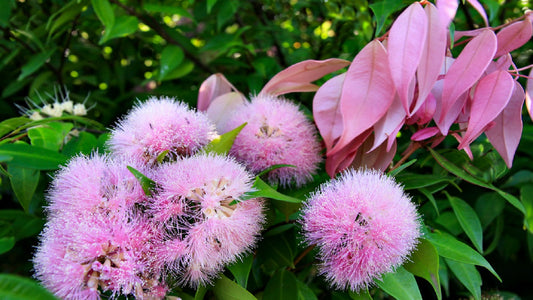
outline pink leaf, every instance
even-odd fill
[[[431,93],[435,96],[436,102],[436,107],[435,112],[433,118],[438,127],[443,135],[446,136],[450,127],[454,122],[462,111],[464,107],[467,102],[468,96],[466,92],[462,94],[448,111],[448,112],[445,116],[441,118],[442,104],[442,88],[443,80],[439,80],[441,81],[437,81]]]
[[[471,161],[472,160],[474,159],[473,154],[469,146],[470,145],[467,145],[461,149],[465,151],[465,152]],[[451,134],[451,135],[456,138],[456,139],[459,143],[459,144],[463,143],[464,140],[462,136],[455,132]]]
[[[514,90],[515,83],[511,75],[506,71],[496,71],[486,76],[480,80],[475,90],[470,111],[470,118],[467,130],[463,138],[457,149],[462,149],[467,146],[476,138],[480,135],[486,126],[500,114],[507,104]]]
[[[245,97],[239,92],[231,92],[219,96],[214,99],[211,103],[207,110],[207,114],[209,118],[216,126],[218,133],[224,133],[225,125],[235,109],[244,104],[246,101]]]
[[[513,63],[511,55],[508,53],[500,57],[495,61],[492,61],[489,65],[485,71],[485,74],[489,74],[495,71],[500,70],[505,70],[505,71],[509,70],[509,69]]]
[[[340,109],[340,100],[342,91],[342,87],[346,73],[342,74],[332,78],[322,85],[315,94],[313,101],[313,115],[315,122],[326,145],[327,151],[331,150],[336,140],[341,137],[343,125],[342,115]]]
[[[510,25],[506,27],[499,31],[497,35],[498,49],[494,57],[498,57],[505,54],[510,52],[520,47],[530,40],[533,33],[533,27],[530,21],[521,21]]]
[[[213,100],[217,97],[226,93],[234,91],[239,92],[222,74],[218,73],[212,75],[205,80],[200,86],[197,105],[197,109],[200,111],[206,111]]]
[[[371,135],[372,131],[370,128],[353,140],[343,148],[335,153],[331,155],[327,154],[325,165],[326,172],[333,178],[337,173],[343,170],[351,164],[359,148],[367,138]]]
[[[467,0],[468,3],[480,14],[484,21],[486,26],[488,26],[489,25],[487,16],[485,11],[482,5],[476,0]]]
[[[411,124],[416,123],[419,125],[423,125],[431,121],[435,112],[436,108],[436,100],[432,93],[429,93],[426,99],[423,103],[419,110],[418,110],[408,124]]]
[[[450,110],[461,95],[465,93],[482,75],[484,71],[492,60],[497,47],[496,36],[491,30],[487,29],[469,42],[455,61],[451,66],[447,74],[445,75],[441,102],[440,118],[437,123],[444,124],[444,118],[447,118]],[[439,126],[444,135],[447,135],[448,127],[443,127]]]
[[[395,91],[390,74],[386,50],[379,41],[375,40],[365,46],[355,58],[348,70],[346,76],[343,86],[340,106],[343,119],[343,131],[341,137],[338,142],[328,154],[332,154],[337,151],[343,148],[354,139],[376,123],[385,114],[392,103]]]
[[[454,41],[457,41],[463,37],[473,37],[477,36],[485,31],[487,29],[485,27],[481,28],[472,30],[464,31],[455,31],[454,36]]]
[[[396,143],[394,143],[388,152],[386,143],[383,143],[373,150],[369,150],[375,142],[369,137],[361,146],[358,150],[350,166],[356,169],[359,168],[367,168],[378,169],[384,171],[388,168],[393,159],[396,152]]]
[[[411,140],[414,141],[421,141],[429,138],[434,136],[441,131],[436,127],[428,127],[417,131],[416,133],[411,136]]]
[[[380,145],[393,134],[398,125],[404,121],[406,114],[401,102],[397,94],[396,93],[393,102],[389,108],[386,114],[374,125],[374,143],[371,150],[375,149]]]
[[[458,1],[456,0],[437,0],[436,5],[439,11],[440,18],[442,22],[442,24],[447,28],[454,18],[458,7]]]
[[[321,61],[311,60],[307,60],[293,65],[275,75],[263,88],[259,94],[271,94],[277,96],[288,93],[295,92],[308,92],[317,90],[318,86],[311,84],[311,82],[321,78],[325,75],[333,72],[345,67],[350,64],[350,62],[342,59],[329,59]]]
[[[494,121],[494,126],[485,132],[485,133],[493,146],[503,158],[509,168],[511,168],[514,156],[520,140],[523,126],[522,121],[522,108],[525,95],[523,90],[519,83],[515,82],[515,89],[507,106]]]
[[[432,88],[438,77],[445,58],[447,38],[446,36],[447,32],[446,27],[441,23],[436,7],[430,3],[424,8],[428,18],[428,28],[426,41],[417,72],[418,88],[418,98],[415,107],[411,110],[411,114],[416,113],[428,96]]]
[[[527,82],[526,87],[526,106],[529,113],[530,118],[533,120],[533,107],[532,103],[533,99],[533,67],[530,71]]]
[[[409,87],[414,78],[424,47],[428,29],[428,20],[423,8],[418,2],[414,2],[398,17],[391,27],[388,39],[387,49],[391,75],[401,101],[406,112],[409,114],[412,97]],[[441,69],[439,65],[437,72]],[[445,53],[439,53],[443,56]]]

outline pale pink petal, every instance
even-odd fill
[[[423,103],[420,108],[414,115],[411,119],[406,121],[407,125],[413,124],[415,123],[419,125],[423,125],[431,121],[435,112],[436,108],[436,100],[432,93],[429,93],[426,99]]]
[[[322,85],[315,94],[312,107],[314,120],[325,143],[327,151],[331,150],[335,142],[342,135],[342,115],[340,109],[340,100],[342,91],[342,87],[346,73],[342,74],[332,78]]]
[[[467,102],[468,97],[468,93],[466,92],[459,96],[457,100],[449,110],[447,114],[441,118],[442,106],[442,85],[443,81],[437,81],[437,82],[432,91],[432,93],[436,100],[436,109],[433,118],[438,127],[443,135],[446,136],[450,127],[456,120],[462,111]]]
[[[447,39],[447,31],[445,26],[440,22],[438,10],[430,3],[424,8],[428,18],[428,28],[426,41],[417,72],[418,88],[418,98],[416,102],[415,107],[411,110],[411,114],[416,113],[427,98],[439,74],[445,58]]]
[[[225,128],[225,124],[235,110],[242,105],[246,103],[245,97],[239,92],[230,92],[221,95],[213,99],[206,112],[209,118],[216,126],[218,132]]]
[[[212,75],[205,80],[201,85],[199,91],[197,107],[198,111],[206,111],[213,100],[220,95],[234,91],[238,92],[236,88],[221,74],[217,73]]]
[[[499,31],[497,35],[498,47],[495,57],[498,57],[505,54],[510,52],[520,47],[530,40],[533,33],[533,27],[531,21],[521,21],[510,25],[506,27]]]
[[[526,86],[526,106],[529,113],[530,118],[533,120],[533,103],[532,105],[533,97],[533,67],[530,71]]]
[[[507,104],[514,90],[515,83],[511,75],[505,71],[496,71],[486,76],[480,80],[475,90],[472,101],[472,105],[470,113],[470,119],[468,123],[468,127],[461,143],[459,144],[458,149],[462,149],[469,144],[482,133],[483,129],[493,120],[497,117]]]
[[[370,149],[370,151],[374,150],[379,146],[392,135],[394,134],[394,138],[397,136],[393,133],[399,124],[403,124],[403,122],[406,116],[406,113],[399,98],[398,94],[395,94],[394,100],[386,114],[374,125],[374,141],[373,145]]]
[[[349,166],[352,162],[359,148],[363,143],[372,134],[372,129],[368,129],[350,142],[347,146],[331,155],[328,155],[326,159],[325,166],[326,171],[331,178],[335,177],[335,175]]]
[[[374,143],[373,139],[368,138],[361,146],[358,150],[354,159],[350,167],[353,167],[354,169],[361,168],[380,169],[378,170],[384,171],[388,168],[393,159],[396,152],[396,143],[394,143],[389,151],[387,151],[387,143],[383,143],[374,149],[372,151],[370,148]]]
[[[411,136],[411,140],[414,141],[421,141],[432,137],[441,131],[436,127],[428,127],[417,131],[416,133]]]
[[[489,65],[485,71],[485,74],[489,74],[495,71],[501,70],[504,71],[510,70],[509,69],[513,63],[511,55],[508,53],[504,55],[499,57],[496,61],[492,61]]]
[[[475,37],[484,32],[487,28],[483,27],[478,29],[463,31],[455,31],[454,36],[454,41],[457,41],[463,37]]]
[[[509,168],[511,168],[514,156],[520,140],[523,126],[522,121],[522,108],[525,95],[523,90],[519,83],[515,82],[515,89],[507,106],[494,121],[495,125],[485,133],[493,146],[503,158]]]
[[[441,21],[445,27],[448,27],[451,22],[452,22],[454,18],[459,4],[457,0],[437,0],[436,5],[439,11]]]
[[[394,143],[395,144],[398,133],[403,126],[405,122],[405,119],[403,119],[400,124],[398,124],[396,128],[394,130],[389,136],[387,141],[387,145],[386,150],[389,152]]]
[[[343,87],[340,106],[343,119],[343,132],[341,138],[328,155],[340,150],[350,143],[354,139],[366,130],[371,127],[385,114],[392,103],[395,91],[390,73],[386,50],[379,41],[375,40],[365,46],[355,58],[347,72]]]
[[[444,119],[448,117],[450,110],[454,105],[460,96],[473,86],[476,81],[480,78],[492,59],[496,50],[497,43],[495,34],[491,30],[487,29],[469,42],[455,61],[451,66],[448,72],[445,76],[441,102],[442,104],[440,118],[437,123],[441,124],[440,128],[444,135],[447,135],[449,127],[441,126],[445,123]]]
[[[482,5],[476,0],[467,0],[468,3],[480,14],[484,21],[486,26],[490,25],[489,24],[486,12]]]
[[[275,75],[263,88],[259,94],[271,94],[277,96],[288,93],[295,92],[306,92],[315,91],[319,88],[311,82],[323,77],[323,76],[348,66],[351,62],[341,59],[336,59],[334,58],[320,61],[316,60],[307,60],[293,65]]]
[[[389,60],[390,72],[402,104],[406,112],[409,114],[413,94],[408,92],[410,91],[409,87],[414,78],[424,47],[428,29],[428,20],[423,8],[417,1],[406,8],[393,24],[390,30],[388,37],[387,49]],[[444,55],[443,50],[439,55]],[[440,70],[440,65],[436,71]]]
[[[474,160],[473,155],[468,143],[464,148],[463,146],[463,149],[468,156],[470,160]],[[451,134],[451,135],[456,138],[456,139],[460,144],[463,143],[464,139],[462,136],[455,132]]]

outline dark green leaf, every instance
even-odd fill
[[[237,283],[243,287],[246,288],[253,261],[253,253],[251,253],[238,260],[232,264],[227,266],[227,268],[233,275]]]
[[[25,117],[14,117],[16,118],[12,118],[2,121],[0,124],[0,137],[2,137],[7,134],[19,127],[28,123],[32,121],[29,118]]]
[[[49,51],[44,51],[33,56],[32,57],[21,69],[21,73],[17,79],[17,81],[19,81],[25,78],[33,73],[46,63],[46,62],[52,55],[55,51],[55,48],[51,49],[47,50]]]
[[[150,196],[152,195],[152,192],[156,185],[154,181],[143,174],[141,172],[130,166],[127,166],[128,170],[135,176],[141,185],[145,194],[145,195]]]
[[[413,159],[408,162],[403,164],[397,168],[389,172],[388,171],[388,175],[392,177],[396,177],[399,173],[413,164],[417,161],[417,159]]]
[[[113,26],[115,22],[115,17],[112,6],[111,5],[109,1],[110,0],[91,0],[92,5],[95,13],[102,23],[106,28],[106,30],[108,30],[113,27]]]
[[[406,300],[422,299],[418,286],[414,277],[411,273],[407,272],[403,267],[400,267],[394,272],[384,274],[381,280],[375,280],[376,284],[383,290],[396,299],[401,300],[405,299]]]
[[[437,205],[436,201],[432,193],[426,189],[424,188],[419,188],[418,191],[422,193],[430,202],[434,208],[438,216],[440,214],[439,209]]]
[[[533,233],[533,184],[527,184],[529,185],[524,185],[520,190],[520,194],[521,200],[526,210],[524,222],[526,227],[531,232],[529,233]]]
[[[221,274],[221,276],[215,283],[213,288],[213,292],[217,299],[222,300],[257,300],[254,296],[244,288],[236,283],[225,276]]]
[[[298,295],[297,278],[290,272],[283,268],[276,271],[266,286],[263,296],[262,300],[291,300],[298,299]]]
[[[448,211],[445,211],[445,212],[439,215],[435,220],[436,223],[443,226],[448,232],[456,236],[462,233],[464,231],[463,230],[457,219],[456,215],[452,212]]]
[[[289,267],[294,268],[294,261],[296,254],[296,244],[294,231],[290,230],[278,235],[266,237],[261,241],[257,256],[258,262],[268,271],[274,271],[280,268],[284,268]]]
[[[232,18],[239,8],[239,1],[231,0],[227,0],[222,2],[221,3],[220,8],[217,14],[217,29],[220,30],[225,23]]]
[[[298,293],[297,299],[300,300],[315,300],[319,299],[317,297],[311,288],[303,282],[299,280],[296,277],[297,283],[297,295]]]
[[[277,226],[267,231],[263,236],[265,237],[277,235],[282,233],[286,231],[296,227],[297,226],[293,223],[287,223],[289,224],[285,224]]]
[[[207,14],[210,14],[212,9],[217,2],[217,0],[207,0]]]
[[[395,177],[403,185],[405,190],[417,189],[434,185],[439,183],[451,181],[448,178],[440,176],[428,174],[423,174],[405,173],[405,172]]]
[[[176,68],[168,73],[165,77],[164,80],[170,80],[180,78],[185,76],[191,72],[194,69],[195,65],[190,60],[186,60],[184,59],[180,65]]]
[[[481,299],[481,286],[482,282],[481,277],[475,266],[473,265],[459,262],[452,259],[445,259],[448,266],[457,279],[467,288],[474,297],[474,299],[479,300]]]
[[[254,198],[263,197],[281,201],[293,203],[301,203],[302,200],[289,196],[283,194],[278,192],[260,178],[256,176],[255,181],[253,185],[253,191],[245,193],[241,198],[241,200],[245,200]]]
[[[80,131],[77,137],[72,137],[67,144],[65,144],[62,150],[62,153],[69,157],[79,154],[83,154],[88,155],[92,153],[94,149],[98,148],[98,141],[96,137],[92,134],[84,131]]]
[[[53,23],[50,23],[55,16],[51,17],[47,26],[49,39],[56,31],[56,30],[61,29],[68,28],[68,26],[64,26],[68,23],[73,21],[82,11],[86,4],[84,3],[76,3],[75,1],[71,1],[64,8],[58,12],[62,13],[57,17]],[[50,28],[48,28],[48,24],[51,24]]]
[[[372,298],[368,290],[369,289],[365,289],[358,292],[358,293],[351,291],[349,291],[349,295],[352,300],[372,300]]]
[[[16,144],[6,144],[0,145],[0,155],[10,156],[13,158],[9,163],[10,165],[35,169],[40,170],[54,170],[67,161],[67,157],[62,154],[42,148],[36,147],[21,143]]]
[[[432,285],[439,300],[442,299],[439,276],[439,256],[435,247],[426,239],[420,239],[416,249],[411,255],[410,260],[403,265],[405,269],[414,275],[424,278]]]
[[[244,127],[248,123],[244,123],[238,127],[228,132],[223,134],[216,138],[203,148],[204,153],[213,153],[221,155],[227,155],[231,148],[236,137]]]
[[[440,256],[461,262],[478,265],[484,267],[492,273],[497,279],[501,281],[501,279],[484,257],[473,249],[446,233],[435,230],[434,232],[428,233],[425,236],[436,248]]]
[[[483,232],[481,224],[479,219],[474,209],[463,200],[459,198],[450,196],[448,193],[445,193],[449,200],[455,214],[461,226],[476,248],[480,253],[483,253]]]
[[[166,76],[180,65],[184,58],[184,54],[183,50],[179,47],[174,45],[168,45],[162,50],[161,55],[159,73],[158,80],[161,81],[166,79]]]
[[[403,1],[393,0],[386,0],[378,2],[369,4],[370,9],[373,11],[376,23],[376,29],[375,34],[377,37],[380,33],[387,18],[393,13],[401,9],[407,5]]]
[[[167,5],[155,3],[143,3],[143,10],[144,10],[151,13],[156,13],[175,14],[186,17],[193,20],[193,16],[185,9],[181,7],[174,5]]]
[[[9,251],[14,247],[15,243],[15,239],[12,235],[11,237],[4,237],[0,238],[0,255]]]
[[[202,285],[199,285],[197,289],[195,295],[194,300],[200,300],[204,299],[204,297],[208,290],[206,286]]]
[[[2,7],[2,9],[0,9],[0,26],[7,27],[8,27],[12,9],[13,7],[14,0],[0,0],[0,7]]]
[[[19,202],[25,211],[28,212],[30,207],[30,204],[38,184],[40,175],[40,171],[33,169],[26,168],[8,164],[8,171],[11,175],[10,180],[12,188]]]
[[[509,179],[500,187],[502,188],[515,187],[520,187],[521,185],[530,183],[533,184],[533,172],[528,170],[520,170],[509,177]]]
[[[112,39],[126,36],[131,34],[137,31],[139,23],[138,18],[131,16],[119,16],[115,21],[114,25],[111,27],[106,27],[105,32],[101,39],[98,43],[101,45]]]
[[[480,219],[483,228],[485,228],[492,223],[494,219],[500,215],[505,207],[506,202],[500,195],[495,192],[491,192],[483,194],[476,200],[475,209]]]
[[[0,274],[0,299],[13,300],[57,300],[57,298],[47,290],[40,285],[38,283],[31,279],[9,274]]]

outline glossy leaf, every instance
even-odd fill
[[[453,197],[446,193],[455,214],[461,226],[466,234],[470,239],[476,248],[480,253],[483,253],[483,232],[481,224],[479,219],[476,213],[472,207],[462,199],[455,197]]]
[[[400,10],[407,5],[404,1],[390,0],[385,0],[373,3],[369,3],[369,6],[373,13],[376,21],[376,27],[375,36],[380,34],[387,19],[391,14],[395,12]]]
[[[512,166],[514,156],[521,138],[523,126],[522,119],[522,109],[525,96],[524,91],[518,82],[514,82],[514,90],[507,105],[499,115],[494,120],[494,125],[489,129],[484,132],[493,146],[501,156],[510,169]]]
[[[156,185],[155,181],[149,178],[145,175],[131,166],[127,166],[127,168],[135,177],[139,182],[146,196],[151,196],[154,189]]]
[[[395,272],[387,273],[383,276],[381,280],[376,280],[375,283],[382,289],[397,300],[409,300],[422,299],[418,286],[414,277],[411,273],[407,272],[403,267],[398,267]]]
[[[236,88],[221,74],[217,73],[212,75],[205,80],[201,85],[199,89],[198,99],[197,104],[197,109],[200,111],[207,111],[208,108],[213,100],[218,97],[227,93],[234,91],[238,92]]]
[[[411,87],[412,82],[423,52],[426,41],[428,28],[428,19],[420,3],[414,2],[397,17],[389,32],[388,38],[387,49],[390,71],[391,76],[404,109],[409,116],[410,114],[411,103],[414,91]],[[445,54],[441,53],[442,57]]]
[[[494,56],[496,50],[497,44],[496,36],[492,31],[487,29],[477,36],[472,39],[466,46],[451,66],[447,74],[445,75],[442,93],[442,107],[439,124],[444,122],[444,118],[460,96],[468,90],[482,75]],[[440,128],[446,136],[449,128]]]
[[[115,21],[115,17],[112,6],[111,5],[109,1],[110,0],[91,0],[91,3],[95,13],[102,23],[106,28],[106,30],[110,29],[114,25]]]
[[[478,0],[466,0],[481,16],[483,19],[485,23],[485,26],[489,26],[489,24],[487,16],[485,11],[481,3],[480,4]]]
[[[8,237],[1,237],[0,240],[0,255],[9,251],[14,247],[15,243],[15,238],[12,236]]]
[[[57,152],[61,147],[63,145],[64,141],[74,125],[72,123],[56,122],[51,122],[44,125],[28,129],[28,137],[30,138],[32,146],[40,147]]]
[[[11,176],[10,179],[11,186],[19,202],[25,211],[29,212],[30,205],[38,184],[39,182],[40,174],[41,173],[37,170],[13,165],[9,165],[7,170]]]
[[[343,119],[343,132],[338,142],[328,154],[328,156],[333,154],[341,150],[353,140],[375,124],[380,118],[384,116],[392,103],[394,98],[394,87],[390,73],[386,50],[379,41],[375,40],[365,46],[358,54],[348,69],[343,86],[340,106]]]
[[[533,26],[531,22],[523,20],[509,25],[498,32],[496,36],[498,44],[498,49],[494,57],[499,57],[512,51],[522,46],[530,40],[533,34]]]
[[[404,189],[407,190],[417,189],[433,185],[444,182],[449,182],[452,180],[446,177],[428,174],[423,174],[409,173],[405,172],[396,176],[396,180],[402,184]]]
[[[31,300],[56,300],[58,299],[47,290],[35,281],[31,279],[9,274],[0,274],[0,298],[3,299]]]
[[[84,131],[80,131],[77,137],[73,137],[63,146],[62,153],[70,157],[81,153],[87,155],[91,154],[98,146],[98,141],[96,137],[92,134]]]
[[[249,254],[239,259],[235,262],[227,266],[227,268],[233,275],[237,283],[244,288],[247,288],[248,279],[252,267],[253,259],[254,258],[253,254]]]
[[[481,277],[475,266],[473,265],[455,261],[452,259],[445,259],[448,266],[457,279],[467,288],[474,297],[474,299],[479,300],[481,299],[481,288],[482,282]]]
[[[334,77],[324,83],[317,91],[313,99],[313,117],[320,134],[324,141],[327,151],[330,151],[333,147],[335,143],[340,137],[342,133],[343,124],[342,115],[340,109],[340,100],[342,92],[342,88],[346,74],[344,73]]]
[[[19,127],[28,123],[32,121],[29,118],[25,117],[16,117],[8,119],[7,119],[1,122],[0,125],[0,137],[2,137],[7,134]]]
[[[47,51],[44,51],[32,56],[32,57],[21,69],[21,73],[17,79],[17,81],[19,81],[34,73],[36,71],[46,63],[54,53],[56,49],[52,48]]]
[[[298,294],[298,286],[297,279],[294,274],[290,272],[285,269],[281,269],[276,271],[266,286],[263,296],[262,300],[292,300],[299,299]]]
[[[508,103],[516,84],[510,74],[506,71],[496,71],[480,79],[477,85],[471,103],[470,116],[466,133],[464,134],[462,142],[459,144],[458,149],[462,149],[467,146],[480,135],[487,125],[498,116]],[[516,130],[514,127],[510,130]]]
[[[253,190],[244,194],[241,198],[241,200],[251,199],[254,198],[263,197],[281,201],[293,203],[301,203],[302,200],[283,194],[277,191],[265,182],[260,178],[256,176],[253,186],[252,185]]]
[[[484,229],[494,221],[497,217],[501,215],[506,205],[505,200],[501,196],[494,192],[485,193],[478,197],[475,204],[475,209],[477,214]]]
[[[425,279],[432,285],[439,300],[442,299],[442,294],[440,286],[439,273],[439,256],[435,247],[426,239],[420,239],[415,251],[411,255],[409,260],[404,264],[404,268],[412,274]]]
[[[132,16],[121,16],[116,18],[115,22],[112,27],[106,27],[104,34],[99,42],[100,46],[101,45],[112,39],[127,36],[137,31],[139,25],[139,21],[136,17]]]
[[[308,60],[297,63],[276,74],[263,88],[259,94],[271,94],[277,96],[294,92],[309,92],[316,91],[319,87],[311,83],[312,82],[319,79],[328,74],[348,66],[351,62],[341,59],[332,58],[330,59],[320,61],[316,60]]]
[[[16,144],[6,144],[0,145],[0,156],[8,156],[13,158],[9,162],[9,164],[16,166],[36,169],[39,170],[54,170],[67,161],[67,157],[59,153],[42,148],[36,147],[21,143]]]
[[[164,80],[168,74],[180,65],[184,58],[184,54],[183,50],[179,47],[174,45],[168,45],[162,50],[161,55],[159,72],[158,79],[160,81]]]
[[[217,299],[222,300],[256,300],[256,298],[248,291],[244,288],[228,278],[224,275],[221,275],[219,279],[215,283],[213,287],[213,292]]]
[[[431,233],[427,233],[424,237],[430,241],[436,248],[440,256],[468,264],[473,264],[481,266],[490,271],[497,279],[501,281],[501,279],[492,267],[484,257],[469,246],[461,242],[451,235],[439,231],[435,231]]]
[[[208,144],[202,149],[206,153],[212,153],[220,155],[227,155],[233,145],[235,139],[240,132],[248,123],[244,123],[236,128],[215,138]]]

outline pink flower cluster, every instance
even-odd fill
[[[74,158],[56,174],[48,195],[48,221],[40,238],[40,243],[33,259],[37,278],[61,299],[100,299],[106,297],[133,296],[138,299],[162,299],[168,290],[168,282],[178,282],[191,286],[209,283],[224,267],[252,249],[264,223],[262,199],[257,198],[241,201],[245,193],[251,191],[253,175],[231,157],[204,154],[197,151],[212,138],[214,127],[204,114],[192,111],[182,104],[168,98],[158,99],[152,98],[146,103],[137,105],[121,122],[113,132],[110,143],[112,153],[108,155],[79,156]],[[147,196],[139,181],[127,167],[131,166],[155,181],[152,193]],[[162,156],[166,162],[159,163]]]
[[[323,185],[310,198],[305,205],[301,222],[306,242],[310,244],[316,244],[319,250],[320,270],[334,287],[356,291],[371,285],[374,279],[379,279],[382,274],[393,271],[395,267],[400,266],[415,246],[420,233],[417,212],[409,197],[405,195],[402,188],[390,178],[378,171],[349,171],[342,173],[339,178]]]

